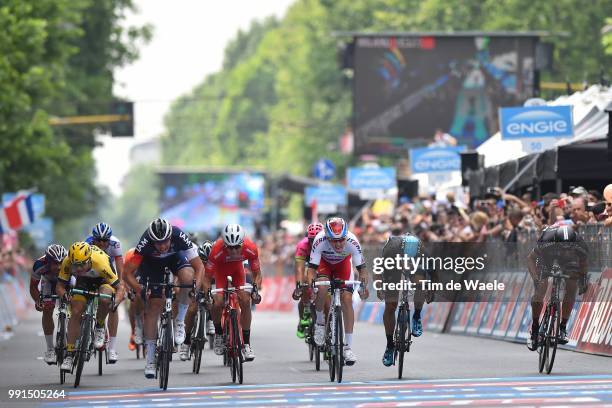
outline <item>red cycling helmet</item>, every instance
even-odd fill
[[[307,230],[307,237],[311,239],[315,237],[319,232],[323,230],[323,225],[320,223],[313,223],[308,225]]]

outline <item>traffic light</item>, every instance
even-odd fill
[[[119,115],[125,119],[112,123],[110,127],[111,131],[113,137],[130,137],[134,136],[134,125],[133,102],[125,101],[114,101],[112,104],[111,111],[113,115]]]

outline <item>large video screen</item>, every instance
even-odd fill
[[[266,182],[262,173],[243,172],[159,172],[161,189],[160,200],[161,215],[172,223],[189,232],[215,234],[224,226],[229,223],[238,223],[244,226],[250,234],[254,234],[255,223],[261,219],[264,206],[265,192],[264,186]]]
[[[497,111],[500,106],[515,106],[532,96],[536,37],[518,36],[513,37],[497,36],[486,37],[464,36],[390,37],[367,36],[356,38],[354,60],[355,75],[354,90],[355,149],[357,153],[405,152],[405,148],[429,144],[438,128],[456,138],[459,144],[475,148],[498,130]]]

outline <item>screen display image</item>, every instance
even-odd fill
[[[463,36],[381,37],[373,36],[355,38],[355,67],[354,100],[356,148],[358,153],[380,153],[402,150],[408,146],[425,145],[432,141],[435,130],[439,129],[457,139],[457,144],[475,148],[498,130],[497,111],[499,107],[519,105],[533,94],[533,73],[536,37]]]
[[[172,224],[190,232],[214,234],[228,223],[238,223],[244,226],[249,231],[254,231],[255,222],[261,218],[264,206],[265,190],[265,179],[263,174],[259,173],[240,172],[164,173],[159,173],[161,190],[160,199],[161,216],[169,220]]]

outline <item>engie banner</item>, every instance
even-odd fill
[[[534,106],[532,107],[514,107],[500,108],[499,112],[500,130],[502,139],[517,139],[551,137],[560,138],[573,137],[573,129],[572,106]]]
[[[455,146],[453,147],[430,147],[411,149],[410,154],[411,169],[413,173],[429,173],[440,172],[461,171],[461,158],[460,153],[466,150],[466,146]]]

